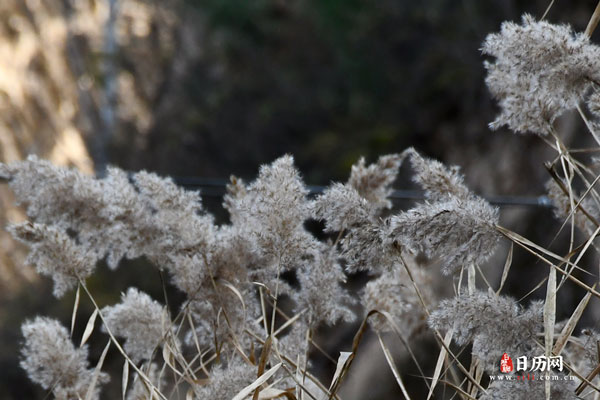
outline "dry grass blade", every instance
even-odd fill
[[[486,277],[481,268],[479,265],[476,265],[476,268],[479,273],[479,275],[487,286],[488,290],[493,292],[493,290],[492,286],[489,281]]]
[[[434,372],[430,389],[428,393],[427,400],[429,400],[432,396],[435,388],[439,380],[444,362],[447,356],[447,349],[452,339],[453,331],[451,328],[446,334],[443,341],[444,345],[441,349],[437,360],[436,365]]]
[[[457,393],[461,394],[464,398],[471,400],[477,400],[476,398],[472,396],[468,393],[463,390],[463,389],[449,381],[441,380],[440,382],[454,389]]]
[[[454,293],[454,297],[455,296],[461,295],[462,291],[462,286],[464,272],[464,268],[461,268],[460,271],[459,277],[457,282],[454,286],[453,284]]]
[[[385,318],[386,318],[387,322],[399,339],[403,344],[410,355],[418,370],[422,377],[425,379],[425,375],[418,361],[407,340],[403,336],[400,329],[394,321],[392,316],[388,312],[375,310],[374,312],[376,312]],[[427,380],[424,381],[429,388],[429,384]]]
[[[276,346],[274,345],[275,353],[279,359],[282,363],[282,367],[291,379],[295,382],[296,386],[296,391],[297,395],[292,397],[299,399],[305,399],[304,393],[312,400],[319,400],[313,394],[309,392],[307,388],[302,384],[303,375],[308,378],[315,383],[324,395],[328,391],[321,383],[308,373],[306,372],[303,374],[300,365],[299,358],[297,363],[293,363],[288,359],[280,354]],[[292,372],[287,366],[286,368],[285,361],[292,365],[292,367],[296,369],[296,373]],[[291,388],[290,393],[294,390]],[[340,399],[336,397],[336,400]],[[298,386],[300,389],[299,391]]]
[[[199,356],[200,368],[202,370],[208,375],[209,375],[208,371],[207,371],[203,361],[202,355],[202,351],[200,345],[197,333],[196,328],[191,315],[189,312],[186,312],[186,318],[191,329],[190,330],[193,341],[196,349]]]
[[[444,343],[444,339],[441,335],[439,331],[434,330],[435,335],[439,342],[444,348],[449,355],[452,356],[452,361],[455,362],[457,367],[474,386],[481,392],[486,393],[485,387],[484,389],[475,377],[473,377],[460,361],[457,356],[453,354],[448,345]]]
[[[263,375],[269,356],[272,344],[272,336],[269,336],[266,340],[261,353],[258,366],[258,370],[257,377],[259,377]],[[259,385],[256,390],[253,396],[253,400],[258,400],[261,388]]]
[[[585,35],[589,37],[591,37],[598,24],[600,20],[600,2],[599,2],[596,7],[588,24],[585,31]]]
[[[111,340],[109,340],[103,351],[103,352],[93,373],[91,381],[86,394],[85,400],[91,400],[100,374],[101,370],[103,364],[111,343]]]
[[[577,105],[577,109],[588,130],[592,135],[595,141],[600,145],[600,138],[596,132],[592,124],[587,118],[582,110],[580,105]],[[592,16],[592,18],[589,22],[590,24],[594,23],[594,26],[590,29],[594,30],[596,28],[598,21],[598,17],[600,17],[600,15],[596,16],[597,17]],[[591,26],[592,25],[588,25],[588,30]],[[600,7],[600,3],[599,3],[597,7]],[[587,34],[587,28],[586,30],[586,36]],[[591,36],[591,32],[590,34],[587,36]]]
[[[519,298],[518,302],[522,302],[523,301],[530,296],[537,290],[543,286],[543,284],[547,282],[548,278],[548,276],[547,276],[542,279],[541,279],[539,283],[538,283],[531,289],[520,298]]]
[[[555,355],[559,355],[562,351],[568,340],[575,328],[591,298],[591,293],[588,292],[582,299],[573,313],[563,328],[554,345],[553,352]]]
[[[359,345],[366,330],[368,326],[367,322],[370,316],[379,312],[375,310],[372,310],[366,315],[353,339],[352,350],[349,355],[345,360],[339,373],[333,380],[332,384],[330,387],[330,393],[328,399],[331,400],[336,394],[340,386],[352,363],[356,353]],[[339,358],[338,360],[338,369],[339,367]]]
[[[462,364],[457,358],[450,350],[448,346],[444,343],[444,339],[438,330],[434,330],[434,333],[438,342],[442,346],[446,349],[447,353],[451,355],[457,366],[463,374],[465,374],[466,378],[471,382],[481,391],[485,393],[485,390],[479,383],[469,372]],[[401,254],[400,258],[405,269],[414,287],[420,302],[427,316],[430,316],[430,312],[419,288],[408,265]],[[501,228],[498,225],[497,228]]]
[[[78,310],[80,299],[80,285],[78,285],[75,297],[73,311],[72,310],[71,324],[70,333],[71,337],[72,337],[76,320],[76,315]]]
[[[253,284],[257,285],[259,289],[260,301],[261,310],[262,314],[262,318],[263,326],[265,334],[268,334],[267,315],[265,303],[265,295],[264,291],[266,287],[264,285],[253,282]]]
[[[575,266],[577,266],[579,262],[585,254],[588,249],[600,232],[600,227],[598,227],[588,239],[585,244],[582,250],[581,250],[573,264]]]
[[[544,20],[552,7],[554,3],[554,0],[551,0],[549,4],[541,18],[541,20]]]
[[[557,286],[556,269],[550,269],[548,278],[546,298],[543,311],[544,328],[545,350],[546,358],[552,356],[553,341],[554,329],[556,317],[556,296]],[[550,380],[545,380],[545,388],[546,398],[550,399]]]
[[[299,380],[297,374],[295,374],[288,368],[283,364],[282,367],[291,379],[295,382],[296,386],[302,388],[302,395],[295,396],[292,394],[293,388],[289,390],[285,390],[293,397],[290,398],[299,399],[306,399],[305,394],[312,400],[319,400],[323,398],[323,395],[319,399],[312,394],[308,390],[300,381],[302,377],[301,375]],[[319,387],[324,395],[327,391],[325,388],[321,389],[320,385]],[[277,353],[279,358],[283,361],[283,359],[279,353]]]
[[[179,371],[175,365],[175,358],[176,356],[171,349],[169,345],[165,342],[162,349],[162,355],[165,362],[171,369],[174,373],[185,380],[189,381],[191,379],[187,375]]]
[[[537,250],[541,248],[534,243],[507,229],[497,226],[497,229],[504,235],[515,243],[516,243],[524,249],[531,253],[547,264],[558,272],[565,276],[577,285],[581,287],[600,299],[600,293],[591,287],[557,266],[540,254],[530,248],[530,245]],[[554,258],[562,259],[564,263],[573,264],[569,260],[559,256],[542,248],[541,249],[543,253],[549,253]]]
[[[281,362],[283,363],[285,362],[289,364],[295,369],[299,370],[303,372],[305,377],[309,378],[323,393],[327,393],[327,388],[314,376],[307,371],[306,370],[302,371],[299,364],[298,364],[288,357],[282,354],[278,351],[277,346],[273,346],[275,353]],[[296,383],[296,384],[300,385],[307,395],[313,400],[317,400],[315,397],[311,395],[296,377],[295,374],[291,373],[284,363],[282,366],[282,367]],[[246,331],[249,335],[260,344],[264,344],[264,340],[260,337],[251,331],[247,330]],[[338,396],[334,397],[339,400]]]
[[[271,400],[284,397],[290,400],[296,400],[296,396],[295,396],[288,390],[284,390],[272,388],[267,388],[262,391],[260,395],[259,400]]]
[[[308,309],[303,309],[289,319],[277,329],[273,335],[275,337],[276,337],[283,331],[299,319],[307,310]]]
[[[526,238],[518,234],[503,227],[498,225],[496,228],[499,232],[508,238],[512,241],[518,244],[522,244],[533,248],[536,250],[565,264],[572,265],[572,263],[566,258],[558,255],[540,246]]]
[[[297,382],[301,382],[303,378],[303,374],[301,373],[300,364],[300,356],[298,353],[296,361],[296,367],[295,376],[294,380]],[[298,383],[296,385],[296,397],[300,400],[304,399],[303,392],[302,387],[303,386]]]
[[[123,400],[125,400],[126,393],[129,379],[129,364],[127,360],[124,361],[122,376],[122,396]]]
[[[484,370],[484,368],[483,368],[480,360],[474,357],[475,362],[472,362],[472,366],[474,370],[474,376],[476,380],[480,383],[483,376]],[[470,394],[474,397],[476,397],[478,392],[478,387],[474,385],[470,385],[471,387]]]
[[[504,266],[503,270],[499,287],[497,291],[496,290],[496,294],[499,294],[503,288],[509,272],[510,268],[512,264],[513,252],[514,245],[511,241],[511,243],[507,257]]]
[[[590,386],[591,380],[593,380],[600,372],[600,365],[599,365],[595,368],[594,368],[577,388],[575,392],[578,396],[589,384]],[[594,387],[594,390],[598,391],[598,389]]]
[[[83,347],[91,335],[94,329],[96,319],[98,315],[98,309],[96,308],[90,317],[88,321],[81,340],[80,347]]]
[[[229,282],[223,279],[216,279],[216,283],[230,290],[239,300],[242,306],[244,311],[244,316],[246,312],[246,305],[243,296],[237,288]]]
[[[389,350],[385,344],[381,336],[378,333],[378,339],[385,356],[387,362],[403,394],[406,400],[410,400],[410,397],[404,385],[399,372],[395,364],[392,356]]]
[[[338,359],[336,369],[331,382],[329,389],[331,391],[334,386],[336,386],[337,383],[341,376],[344,371],[346,364],[352,355],[354,353],[350,352],[340,352],[340,355]]]
[[[475,264],[471,263],[468,268],[467,282],[468,292],[470,295],[474,293],[476,289],[476,273]]]
[[[545,167],[548,172],[557,185],[560,187],[564,194],[568,196],[570,191],[564,184],[562,180],[558,175],[551,164],[545,164]],[[581,203],[583,199],[579,199],[576,205],[576,209],[582,212],[596,227],[600,226],[600,222],[583,207]],[[585,193],[592,187],[591,183]],[[572,210],[571,213],[575,211],[576,210]]]
[[[243,400],[248,396],[258,387],[264,383],[280,369],[283,363],[279,363],[266,372],[258,378],[251,384],[246,387],[239,392],[232,400]]]
[[[277,262],[277,277],[275,285],[275,289],[273,309],[272,311],[270,329],[270,334],[273,335],[275,331],[275,324],[278,306],[277,305],[279,297],[279,292],[280,276],[282,267],[281,262],[281,254],[279,254],[279,258]]]
[[[110,328],[106,323],[104,317],[100,311],[99,307],[91,293],[87,287],[84,281],[80,280],[79,283],[86,293],[88,297],[93,304],[105,327],[108,334],[118,350],[138,374],[139,377],[144,380],[144,382],[147,386],[151,387],[153,391],[156,389],[146,374],[139,368],[133,362],[129,357],[117,340],[113,334]],[[159,391],[156,391],[158,396],[163,400],[167,400],[165,396]]]

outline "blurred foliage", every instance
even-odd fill
[[[151,167],[168,173],[225,176],[231,172],[251,177],[256,167],[286,152],[293,153],[308,181],[321,184],[332,178],[344,179],[349,167],[361,154],[371,158],[384,152],[398,151],[415,143],[442,157],[450,140],[456,147],[476,136],[487,135],[486,122],[492,119],[493,110],[484,86],[482,61],[478,48],[487,33],[497,29],[502,20],[518,18],[524,10],[540,15],[546,6],[546,2],[432,0],[423,2],[340,0],[306,0],[298,1],[264,0],[248,2],[237,0],[188,0],[202,24],[193,37],[200,42],[201,53],[187,62],[186,71],[170,96],[172,103],[149,130],[145,157],[151,164],[138,159],[131,167]],[[438,139],[449,134],[443,130],[445,126],[452,130],[453,138]]]

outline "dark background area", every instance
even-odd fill
[[[502,20],[518,20],[525,11],[540,18],[548,5],[548,1],[480,0],[369,1],[365,0],[218,0],[156,1],[146,0],[56,1],[7,1],[0,9],[0,43],[17,43],[30,32],[40,38],[40,52],[27,64],[24,76],[41,82],[42,91],[31,85],[27,103],[19,102],[19,93],[0,87],[1,106],[0,145],[6,162],[9,139],[16,143],[16,159],[31,153],[48,156],[56,146],[63,121],[56,122],[57,109],[41,100],[47,94],[57,102],[70,98],[75,110],[65,118],[82,139],[98,174],[107,163],[133,171],[144,169],[165,175],[227,180],[231,173],[251,181],[260,166],[290,152],[308,184],[323,185],[347,179],[351,166],[361,155],[374,162],[379,155],[400,152],[410,145],[427,155],[460,166],[470,187],[482,195],[542,196],[547,175],[542,164],[554,153],[536,136],[517,136],[505,130],[491,132],[487,127],[497,110],[484,84],[483,58],[478,48],[487,34],[498,30]],[[44,398],[41,390],[29,382],[17,363],[21,322],[38,314],[53,316],[69,323],[74,293],[52,302],[50,282],[26,271],[1,275],[6,292],[0,295],[0,399]],[[101,305],[117,302],[120,293],[133,284],[160,300],[163,296],[158,270],[150,274],[143,260],[131,260],[114,273],[102,265],[90,284]],[[530,207],[507,207],[502,210],[502,224],[542,245],[548,245],[560,226],[549,209]],[[521,298],[547,274],[546,267],[515,248],[514,265],[505,292]],[[556,2],[548,14],[549,21],[571,23],[578,32],[584,30],[596,1]],[[590,141],[577,120],[568,115],[558,121],[560,134],[569,146],[582,147]],[[397,387],[385,362],[375,365],[382,382],[368,399],[398,398]],[[355,327],[336,328],[321,335],[331,353],[348,349]],[[54,55],[44,45],[44,29],[56,20],[64,22],[66,32]],[[438,353],[430,339],[414,338],[425,366],[432,371]],[[0,259],[14,270],[21,271],[23,249],[2,239],[10,257]],[[106,9],[115,4],[114,47],[107,46]],[[408,359],[400,359],[414,393],[423,394],[422,382],[409,376],[415,372]],[[564,310],[570,310],[579,301],[574,288],[565,288]],[[219,197],[205,198],[206,207],[224,220]],[[496,277],[506,254],[505,246],[491,263]],[[79,330],[92,310],[88,301],[82,301]],[[122,364],[118,354],[111,352],[107,363],[118,371]],[[53,68],[53,56],[64,61],[64,72],[59,78]],[[98,357],[106,341],[98,339],[92,348],[92,362]],[[564,251],[564,232],[553,244],[555,251]],[[582,320],[593,327],[597,311],[590,311]],[[114,391],[103,398],[119,397],[118,372]],[[398,188],[409,188],[404,172]],[[327,373],[331,373],[331,366],[318,367]],[[82,23],[78,16],[93,15]],[[544,288],[529,297],[541,297]],[[6,208],[11,197],[3,197]]]

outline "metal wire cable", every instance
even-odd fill
[[[194,190],[199,190],[201,195],[205,197],[221,197],[225,195],[226,191],[227,180],[215,178],[187,177],[171,177],[177,185]],[[487,196],[481,196],[491,204],[503,207],[529,207],[552,208],[552,201],[545,195],[537,196],[506,196],[491,195]],[[393,190],[389,197],[394,202],[425,199],[424,192],[417,190]],[[309,195],[316,195],[322,193],[326,188],[326,186],[314,185],[308,185]],[[0,176],[0,182],[8,182],[11,178],[7,176]],[[102,178],[102,176],[97,177]]]
[[[222,197],[226,192],[226,186],[229,182],[223,179],[192,177],[173,177],[173,180],[179,185],[187,188],[200,190],[201,196],[212,197]],[[502,207],[533,207],[550,208],[552,204],[549,198],[545,195],[539,196],[491,196],[482,196],[490,203]],[[395,202],[406,200],[425,200],[424,192],[417,190],[394,190],[389,197]],[[326,188],[325,186],[313,185],[308,185],[309,194],[314,195],[322,193]]]

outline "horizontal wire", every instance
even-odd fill
[[[226,187],[229,182],[223,179],[192,177],[172,177],[173,181],[178,185],[187,188],[199,190],[201,195],[207,197],[223,197],[226,193]],[[508,207],[512,206],[519,207],[529,207],[552,208],[552,201],[545,195],[537,196],[513,196],[491,195],[489,196],[481,196],[491,204],[503,207]],[[388,197],[393,201],[412,200],[425,200],[426,198],[423,191],[415,190],[393,190]],[[328,187],[317,185],[308,185],[309,195],[316,195],[322,193]],[[0,176],[0,182],[8,182],[11,178]]]
[[[181,186],[200,190],[202,196],[211,197],[222,197],[226,192],[226,186],[229,182],[223,179],[192,177],[173,177],[174,182]],[[548,208],[552,207],[552,202],[546,195],[536,196],[492,196],[483,196],[489,203],[503,207],[517,206],[518,207],[535,207]],[[411,200],[424,200],[425,196],[423,191],[415,190],[393,190],[389,197],[392,201]],[[309,195],[316,195],[321,193],[328,187],[317,185],[308,185]]]

